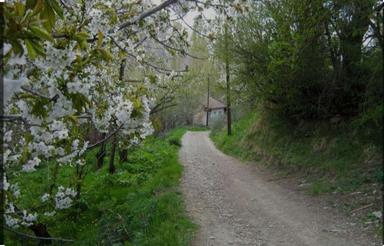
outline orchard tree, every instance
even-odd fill
[[[149,1],[123,0],[110,1],[106,0],[15,0],[4,3],[4,89],[5,99],[3,132],[4,136],[3,157],[3,187],[5,203],[4,217],[7,226],[12,228],[29,227],[37,236],[50,237],[49,233],[44,222],[46,218],[65,211],[78,201],[80,196],[85,164],[84,154],[87,150],[100,146],[112,139],[113,153],[112,158],[118,146],[137,143],[153,132],[150,116],[153,103],[151,91],[156,87],[156,79],[163,74],[168,76],[176,73],[162,64],[153,63],[151,59],[151,50],[145,48],[145,44],[157,43],[165,53],[187,55],[188,41],[188,33],[179,23],[188,12],[193,10],[202,12],[206,8],[213,7],[222,12],[239,8],[239,3],[230,1],[195,1],[167,0],[157,5]],[[20,189],[16,180],[25,173],[36,171],[43,168],[50,168],[52,175],[41,185],[43,193],[34,198],[33,207],[25,207],[22,201],[24,197],[29,195],[27,190]],[[123,73],[127,64],[151,71],[155,76],[151,78],[145,77],[141,83],[132,83]],[[59,183],[58,178],[62,166],[73,167],[75,177],[69,186]],[[95,128],[102,133],[103,138],[93,142],[87,141],[87,132],[88,128]],[[110,173],[115,172],[113,161],[110,165]]]

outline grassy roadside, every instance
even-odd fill
[[[224,152],[244,160],[256,161],[272,168],[282,175],[287,176],[297,176],[301,184],[310,195],[320,195],[333,196],[336,206],[341,206],[350,216],[354,214],[355,209],[363,208],[356,212],[363,222],[369,224],[379,224],[379,220],[374,214],[381,210],[382,202],[380,197],[383,178],[381,144],[365,132],[353,131],[351,126],[341,122],[337,125],[316,123],[310,123],[295,125],[288,125],[276,119],[266,117],[259,114],[254,113],[248,115],[237,122],[233,124],[233,136],[227,136],[225,129],[212,130],[211,137],[216,146]]]
[[[189,131],[205,131],[209,130],[207,127],[203,126],[188,126],[185,128]]]
[[[51,234],[56,237],[75,239],[75,245],[184,245],[188,245],[196,227],[185,214],[184,205],[178,187],[183,168],[178,161],[178,154],[179,146],[174,142],[179,142],[186,129],[175,129],[162,138],[152,137],[146,140],[142,146],[130,151],[127,163],[120,163],[116,158],[117,172],[113,175],[108,174],[107,166],[100,170],[95,170],[95,150],[87,154],[87,161],[89,165],[82,189],[82,195],[77,207],[61,211],[53,220],[52,217],[41,218]],[[51,171],[47,167],[33,173],[26,174],[20,181],[20,186],[29,186],[30,196],[24,201],[26,206],[33,205],[34,195],[41,192],[41,182]],[[73,169],[64,167],[58,179],[70,181]],[[12,233],[6,233],[7,245],[19,245]]]

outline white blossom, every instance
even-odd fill
[[[60,209],[59,210],[68,208],[72,205],[73,199],[76,195],[78,193],[71,188],[65,188],[62,186],[61,185],[58,189],[58,191],[55,196],[55,205],[56,209]]]
[[[13,228],[15,229],[19,227],[19,223],[21,221],[19,220],[18,219],[6,214],[4,216],[6,224],[8,227]]]
[[[45,202],[49,199],[50,195],[47,193],[43,194],[43,196],[41,197],[41,201],[44,202]]]
[[[11,42],[4,44],[4,53],[7,57],[4,66],[4,98],[7,103],[4,110],[7,115],[16,115],[22,119],[16,139],[11,127],[5,126],[3,161],[6,166],[12,166],[12,170],[3,181],[3,189],[12,192],[6,192],[7,205],[9,214],[4,215],[9,227],[28,226],[38,218],[37,214],[26,212],[15,214],[13,202],[17,202],[17,197],[26,194],[28,190],[20,190],[17,184],[11,184],[12,179],[23,174],[15,169],[26,172],[33,172],[42,161],[48,165],[53,165],[46,160],[53,160],[54,164],[85,165],[84,155],[89,144],[81,130],[85,122],[92,124],[98,131],[107,133],[119,126],[122,128],[118,133],[122,140],[129,139],[131,144],[137,144],[154,131],[150,119],[151,103],[150,95],[158,89],[156,83],[149,83],[148,78],[137,86],[119,80],[119,69],[122,55],[129,54],[130,61],[127,66],[131,66],[138,70],[142,69],[147,74],[154,73],[156,78],[162,77],[157,70],[146,64],[158,62],[153,57],[152,50],[144,49],[140,41],[144,37],[157,36],[161,40],[165,40],[175,44],[187,44],[186,36],[182,38],[183,27],[170,20],[170,10],[163,10],[144,19],[139,23],[133,23],[126,28],[128,35],[118,29],[121,24],[133,20],[156,5],[150,0],[138,1],[132,0],[113,1],[105,0],[85,1],[65,0],[68,8],[63,8],[65,18],[56,18],[56,22],[53,30],[59,34],[65,30],[74,30],[64,42],[56,40],[36,41],[42,45],[46,54],[31,60],[23,38],[19,40],[24,51],[22,55],[16,54]],[[55,202],[55,208],[59,210],[69,208],[77,194],[73,189],[59,186],[56,194],[52,195]],[[79,47],[78,35],[85,35],[86,39],[101,36],[102,42],[86,42],[85,47]],[[49,194],[39,195],[35,197],[40,203],[49,200]],[[182,6],[188,7],[194,6],[186,1],[181,1]],[[118,11],[130,10],[128,17]],[[45,216],[53,216],[56,211],[46,212]],[[102,54],[108,57],[109,52],[112,60],[101,58]],[[169,77],[174,78],[178,74],[173,71]],[[40,19],[34,25],[41,25],[44,21]],[[5,4],[14,4],[15,1],[10,0]],[[116,13],[115,17],[111,19],[111,13]],[[83,115],[89,116],[81,119],[77,118]],[[15,93],[23,94],[16,98]],[[18,1],[24,5],[26,1]],[[26,162],[25,156],[30,157]],[[25,25],[21,28],[29,29]]]
[[[55,211],[50,211],[52,212],[44,212],[44,215],[50,217],[54,216],[56,213]]]
[[[28,161],[24,166],[23,164],[23,171],[28,172],[30,172],[36,170],[35,167],[39,165],[41,161],[38,157],[34,157],[33,159]]]
[[[12,135],[13,131],[11,130],[9,131],[8,131],[4,134],[3,138],[5,143],[6,142],[10,142],[12,139]]]
[[[2,189],[5,191],[7,191],[9,188],[10,187],[10,183],[7,182],[7,179],[5,175],[3,177],[3,182]]]

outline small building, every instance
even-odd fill
[[[193,121],[194,125],[211,125],[211,123],[216,121],[219,120],[225,120],[225,116],[227,111],[227,109],[226,105],[222,102],[218,100],[211,97],[209,97],[208,104],[206,101],[205,104],[202,103],[193,118]],[[208,116],[208,120],[207,122],[207,118]]]

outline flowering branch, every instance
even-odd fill
[[[122,124],[112,132],[109,134],[103,139],[95,143],[88,146],[87,149],[88,150],[92,149],[105,142],[108,140],[114,135],[122,128],[123,128],[124,125]]]
[[[118,30],[121,30],[131,25],[136,24],[140,21],[165,8],[174,3],[178,2],[178,0],[167,0],[161,4],[143,13],[134,19],[135,20],[129,21],[124,23],[119,26]]]

